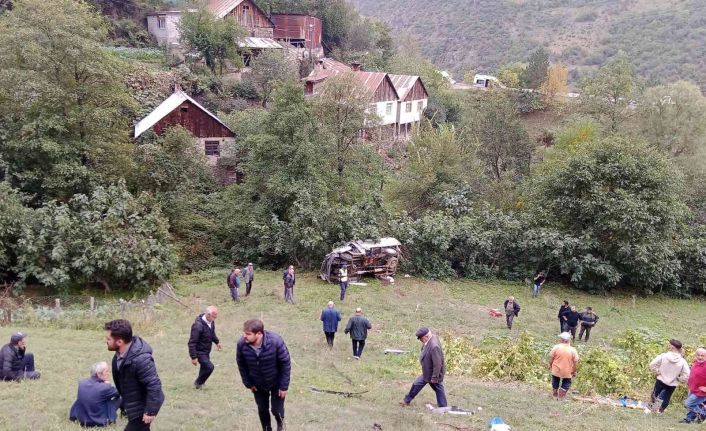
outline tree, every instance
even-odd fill
[[[410,142],[407,150],[408,158],[397,179],[390,188],[390,200],[393,205],[415,217],[432,210],[438,210],[446,207],[445,201],[448,196],[462,192],[471,194],[470,199],[476,198],[481,192],[483,180],[483,167],[477,156],[478,149],[476,145],[468,141],[451,125],[443,125],[438,128],[425,127]]]
[[[266,107],[276,86],[295,77],[296,73],[295,66],[278,50],[266,50],[251,61],[251,72],[247,75],[247,79],[253,82],[259,93],[262,102],[262,106]]]
[[[188,49],[194,50],[200,53],[211,72],[222,74],[226,62],[239,63],[241,59],[238,47],[238,39],[245,36],[247,32],[237,23],[233,17],[220,18],[214,15],[208,8],[206,4],[201,4],[197,11],[182,14],[179,24],[180,39]]]
[[[474,69],[470,69],[466,71],[465,71],[463,75],[463,81],[467,84],[474,84],[475,74],[476,76],[476,72]]]
[[[17,273],[22,284],[35,280],[42,284],[66,292],[70,287],[98,284],[107,290],[114,287],[123,288],[136,288],[150,285],[171,274],[176,268],[175,252],[170,242],[167,220],[161,215],[159,208],[145,193],[135,198],[127,189],[123,181],[116,185],[105,188],[99,185],[90,195],[76,194],[66,205],[52,201],[33,211],[28,227],[23,230],[17,245]]]
[[[568,94],[568,69],[564,66],[560,64],[550,66],[546,80],[542,84],[540,90],[545,98],[545,103],[548,104],[556,100],[557,96]]]
[[[581,86],[582,97],[580,101],[584,112],[595,117],[612,133],[618,132],[622,124],[634,113],[633,104],[638,94],[638,83],[632,72],[629,60],[623,51],[604,65],[594,76],[586,79]]]
[[[128,66],[102,47],[107,32],[105,21],[85,3],[72,0],[25,0],[14,4],[13,10],[0,14],[0,69],[4,71],[0,76],[0,132],[4,142],[0,147],[0,158],[5,164],[4,178],[14,187],[30,195],[35,205],[53,198],[66,199],[78,191],[84,191],[97,182],[110,182],[129,173],[131,147],[129,133],[136,106],[123,80]]]
[[[539,47],[530,57],[527,66],[524,70],[521,76],[521,83],[524,88],[538,89],[547,78],[549,66],[549,54],[543,47]]]
[[[558,231],[562,239],[555,242],[553,256],[560,256],[554,260],[563,274],[567,274],[578,287],[595,291],[606,291],[617,285],[629,285],[647,292],[675,290],[679,288],[678,274],[680,265],[676,257],[675,241],[680,237],[688,212],[680,197],[682,184],[680,175],[663,153],[642,143],[612,136],[603,140],[581,145],[570,155],[549,160],[537,170],[525,199],[529,212],[537,226]]]
[[[675,156],[690,156],[702,148],[706,149],[706,99],[697,85],[684,81],[676,82],[647,89],[641,98],[638,106],[639,110],[640,130],[644,137],[653,145],[666,151]]]
[[[15,250],[18,238],[23,228],[29,220],[28,215],[29,212],[23,205],[20,197],[16,191],[12,190],[7,183],[0,182],[0,282],[6,282],[11,278],[10,274],[16,262]]]
[[[501,82],[504,85],[509,88],[520,88],[520,79],[524,72],[525,68],[522,64],[518,63],[512,63],[504,65],[499,68],[497,73],[497,77]]]
[[[364,128],[374,128],[378,120],[377,115],[369,112],[369,99],[366,91],[361,91],[361,83],[352,72],[343,75],[330,78],[326,81],[323,93],[316,100],[316,114],[321,126],[321,132],[327,134],[327,138],[334,143],[332,147],[336,168],[339,178],[343,177],[346,165],[351,159],[354,148],[360,141],[360,131]]]
[[[466,115],[465,132],[479,143],[479,157],[484,162],[489,176],[497,180],[502,180],[507,177],[516,178],[528,174],[533,145],[519,118],[516,113],[512,100],[506,95],[495,94],[482,99],[477,109]]]

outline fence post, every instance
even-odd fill
[[[96,310],[95,298],[91,296],[90,299],[90,316],[91,318],[95,318]]]
[[[61,312],[61,302],[60,298],[56,298],[55,301],[55,314],[58,316]]]
[[[120,304],[121,318],[124,319],[125,319],[126,312],[127,308],[127,302],[122,299],[120,299]]]

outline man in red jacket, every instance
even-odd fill
[[[691,423],[697,420],[704,421],[704,416],[700,417],[698,413],[699,406],[706,401],[706,348],[702,348],[697,349],[695,356],[695,360],[691,367],[691,371],[688,382],[689,394],[684,403],[687,410],[686,417],[679,422],[686,423]]]

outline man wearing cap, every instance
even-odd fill
[[[40,373],[35,371],[34,364],[34,357],[32,353],[27,353],[26,350],[25,338],[28,337],[26,333],[19,332],[12,335],[9,343],[3,346],[0,350],[0,380],[8,380],[37,379],[40,377]]]
[[[243,272],[243,278],[245,282],[246,286],[246,292],[245,297],[249,296],[252,287],[252,283],[254,279],[254,270],[253,263],[248,263],[248,264],[244,271]]]
[[[690,370],[689,366],[686,361],[682,356],[682,344],[679,340],[671,339],[668,345],[668,351],[659,355],[653,359],[649,365],[649,368],[656,377],[656,382],[651,397],[653,408],[661,413],[666,409],[670,402],[671,397],[679,382],[684,383],[688,381]],[[656,406],[659,399],[661,401],[659,407]]]
[[[562,332],[559,336],[561,342],[552,348],[549,354],[549,366],[552,376],[552,387],[554,399],[560,400],[564,399],[572,383],[572,379],[576,374],[579,357],[577,351],[570,344],[572,336],[569,332]]]
[[[427,327],[422,327],[416,332],[416,336],[422,344],[422,347],[419,358],[422,370],[422,375],[418,377],[413,383],[409,392],[399,404],[406,407],[428,383],[436,394],[437,403],[437,407],[447,407],[447,402],[443,382],[445,371],[445,365],[444,356],[441,344],[437,336],[433,334]]]
[[[365,345],[365,341],[367,337],[367,331],[372,328],[370,321],[363,315],[362,308],[358,307],[355,311],[355,316],[350,317],[345,328],[344,333],[350,335],[352,342],[353,358],[359,360]]]

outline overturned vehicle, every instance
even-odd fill
[[[399,260],[401,243],[396,238],[382,238],[378,241],[367,240],[363,241],[358,240],[352,241],[341,247],[334,249],[331,253],[327,254],[321,266],[320,277],[331,283],[337,283],[339,279],[339,269],[345,265],[348,269],[349,281],[357,281],[363,276],[369,274],[378,277],[393,276],[396,272]]]

